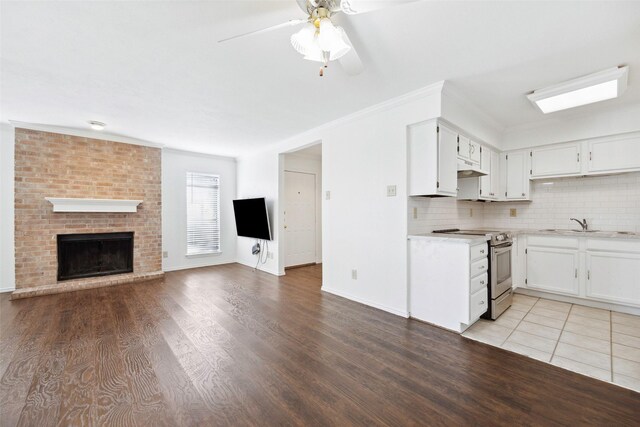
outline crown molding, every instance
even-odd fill
[[[13,120],[8,120],[9,124],[15,128],[19,128],[38,131],[54,133],[75,136],[121,143],[151,147],[156,148],[164,148],[163,144],[156,143],[120,135],[112,134],[101,131],[97,131],[89,129],[83,129],[53,125],[24,122]]]

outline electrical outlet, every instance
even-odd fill
[[[273,252],[269,251],[267,253],[267,258],[269,259],[273,259]]]
[[[515,208],[511,208],[510,211],[510,217],[517,217],[517,209]]]
[[[472,217],[473,217],[473,208],[469,208],[469,216]]]
[[[396,192],[397,190],[396,185],[388,185],[387,188],[387,197],[392,197],[396,196]]]
[[[326,191],[325,194],[325,200],[330,200],[331,196],[331,192],[330,191]]]
[[[168,258],[168,253],[167,251],[164,251],[162,252],[163,258]]]
[[[353,280],[357,280],[357,271],[358,270],[354,269],[351,271],[351,275]]]
[[[413,210],[413,219],[417,219],[418,217],[418,212],[417,207],[414,207]]]

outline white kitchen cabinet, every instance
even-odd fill
[[[463,178],[458,178],[458,200],[483,200],[494,201],[499,199],[499,189],[500,182],[499,169],[500,158],[498,153],[486,147],[481,147],[480,168],[490,173],[482,177]]]
[[[481,160],[481,148],[480,144],[461,134],[459,134],[457,140],[457,146],[458,158],[464,161],[470,162],[474,164],[480,164]]]
[[[470,154],[470,148],[471,140],[463,135],[457,135],[457,158],[467,161],[471,161]]]
[[[640,305],[640,254],[633,253],[600,252],[594,251],[587,251],[586,256],[587,279],[586,284],[586,297],[627,304]]]
[[[469,242],[462,239],[432,238],[428,236],[409,236],[409,309],[411,317],[455,331],[462,332],[488,310],[488,244],[479,238]]]
[[[530,170],[529,166],[530,152],[527,150],[520,150],[502,154],[500,167],[504,168],[504,172],[499,172],[503,180],[504,178],[504,183],[501,183],[501,188],[504,188],[504,200],[529,200],[530,196],[530,183],[529,176]]]
[[[481,152],[481,169],[489,171],[488,175],[479,178],[480,184],[480,193],[481,199],[490,200],[497,200],[499,196],[499,166],[500,160],[497,152],[486,147],[482,147]]]
[[[436,121],[429,121],[408,126],[409,188],[409,196],[457,196],[457,133]]]
[[[528,246],[526,252],[526,287],[536,289],[572,295],[579,295],[580,291],[578,274],[579,260],[578,250],[552,247]]]
[[[469,144],[469,158],[472,163],[476,164],[480,164],[481,162],[481,154],[482,150],[481,145],[476,142],[470,139]]]
[[[585,303],[589,300],[635,307],[640,307],[640,239],[634,239],[594,237],[586,235],[575,237],[530,234],[526,236],[525,263],[526,276],[524,288],[573,297],[579,297]],[[521,235],[518,239],[525,237]]]
[[[585,158],[587,155],[585,174],[618,173],[621,172],[628,172],[640,170],[640,134],[637,133],[586,141]]]
[[[572,143],[560,144],[534,148],[530,150],[531,164],[531,179],[579,175],[581,172],[581,144],[578,142]]]

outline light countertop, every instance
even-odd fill
[[[522,235],[548,235],[552,236],[575,237],[603,238],[612,239],[633,239],[640,240],[640,233],[621,233],[613,231],[591,231],[583,232],[578,230],[574,231],[567,229],[508,229],[507,231],[511,232],[513,236]]]
[[[487,236],[456,234],[430,233],[424,234],[420,234],[408,235],[409,240],[421,239],[434,240],[447,241],[455,243],[465,243],[470,245],[483,243],[491,239]]]

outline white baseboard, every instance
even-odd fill
[[[406,318],[409,318],[409,314],[407,310],[399,310],[395,308],[390,307],[368,300],[354,296],[344,292],[322,286],[321,290],[328,293],[351,300],[374,308],[399,316]]]
[[[259,271],[271,274],[275,276],[285,276],[284,272],[279,272],[271,270],[263,269],[261,265],[259,265],[257,269]],[[256,267],[255,262],[254,264],[244,263],[246,262],[237,261],[237,263],[248,267],[251,267],[252,269]]]
[[[8,287],[6,288],[0,288],[0,293],[3,293],[12,292],[16,289],[13,287]]]
[[[525,295],[553,300],[602,309],[624,313],[635,315],[640,315],[640,308],[632,307],[618,304],[595,301],[583,298],[562,295],[518,287],[513,292]]]
[[[207,267],[221,265],[232,264],[236,262],[234,261],[229,261],[225,262],[219,262],[215,263],[207,262],[199,263],[194,265],[190,265],[170,267],[163,267],[163,271],[166,272],[185,270],[190,269]]]

